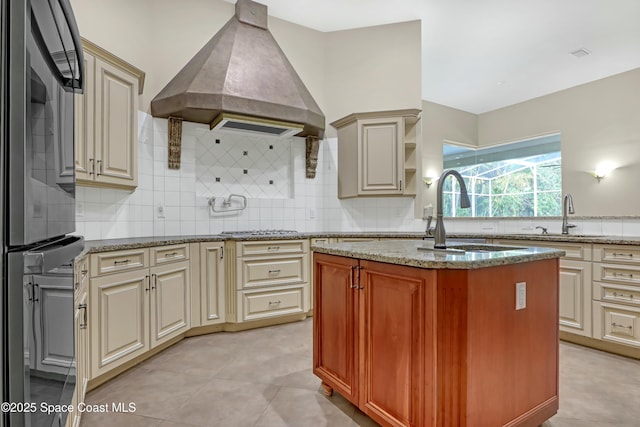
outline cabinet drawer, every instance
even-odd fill
[[[633,285],[636,284],[640,285],[640,267],[630,266],[632,265],[593,263],[593,279],[599,281],[612,282],[616,283],[629,284]]]
[[[627,286],[620,284],[612,284],[596,282],[594,280],[593,285],[593,299],[606,302],[627,304],[640,307],[640,288],[633,286]]]
[[[304,294],[308,285],[302,284],[303,285],[274,288],[267,290],[259,290],[239,291],[238,300],[239,305],[238,310],[241,314],[242,321],[247,321],[275,317],[284,315],[300,313],[304,312]]]
[[[358,242],[369,242],[376,241],[380,240],[378,238],[360,237],[344,237],[336,239],[341,243]]]
[[[156,247],[150,249],[151,265],[152,266],[179,261],[183,261],[189,259],[189,248],[187,244]]]
[[[594,327],[594,338],[600,339],[636,347],[640,347],[640,308],[612,304],[595,301],[593,303]]]
[[[324,244],[333,243],[334,241],[334,239],[330,238],[312,238],[311,240],[310,238],[312,246],[313,245],[316,244]]]
[[[243,242],[237,242],[236,244],[237,256],[241,257],[258,255],[275,254],[282,254],[305,253],[309,251],[309,241],[305,239],[303,240],[259,241]]]
[[[591,244],[572,243],[562,242],[535,241],[525,240],[516,240],[494,239],[492,243],[517,246],[552,248],[564,251],[565,255],[562,259],[582,260],[589,261],[592,259],[592,253]]]
[[[620,263],[636,265],[640,266],[640,246],[620,245],[594,245],[594,260],[609,263]]]
[[[238,289],[243,289],[266,286],[300,283],[308,281],[308,254],[300,254],[302,255],[240,259],[238,261]]]
[[[92,277],[118,272],[134,270],[140,268],[148,267],[148,249],[137,249],[135,250],[99,253],[91,255],[91,269]]]

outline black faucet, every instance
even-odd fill
[[[463,208],[468,208],[472,206],[468,196],[467,188],[461,175],[455,170],[451,169],[443,172],[438,180],[437,195],[437,214],[435,232],[434,248],[446,249],[446,233],[443,221],[443,204],[442,200],[443,190],[443,184],[446,177],[450,175],[454,176],[457,180],[461,188],[460,207]]]

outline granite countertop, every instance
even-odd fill
[[[548,248],[484,245],[469,243],[463,243],[455,244],[455,250],[433,250],[433,241],[411,240],[385,240],[387,241],[359,242],[311,245],[314,252],[416,267],[439,269],[473,269],[527,262],[537,260],[558,258],[565,255],[564,251]],[[453,248],[448,243],[447,248]]]
[[[145,237],[85,241],[85,249],[80,256],[90,253],[132,249],[177,244],[232,240],[243,241],[277,240],[319,238],[375,238],[398,239],[422,239],[425,233],[419,232],[329,232],[307,232],[264,235],[244,235],[228,234],[177,236]],[[550,234],[546,235],[538,234],[499,234],[477,233],[449,233],[448,237],[455,239],[492,239],[521,240],[547,242],[564,242],[630,245],[640,245],[640,236],[634,236],[628,237],[614,236],[573,235]]]

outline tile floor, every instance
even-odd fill
[[[205,426],[224,427],[309,427],[378,426],[338,394],[330,398],[325,397],[320,390],[320,381],[311,373],[312,357],[312,321],[309,317],[306,321],[236,333],[219,333],[186,339],[89,393],[87,403],[135,402],[136,413],[83,414],[81,427],[105,426],[130,427],[144,426],[181,427]],[[541,427],[616,427],[640,425],[640,362],[563,342],[560,348],[560,412]]]

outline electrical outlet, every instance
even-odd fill
[[[161,204],[157,206],[157,218],[165,218],[165,212],[164,205]]]
[[[84,217],[85,211],[84,203],[82,203],[76,202],[76,216],[79,217]]]
[[[310,208],[309,211],[309,219],[315,219],[316,217],[316,210],[312,208]]]
[[[515,284],[516,290],[516,297],[515,308],[516,310],[520,310],[526,308],[526,282],[519,282]]]

